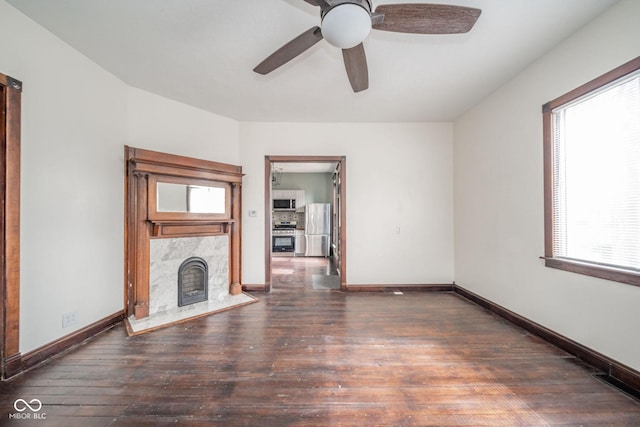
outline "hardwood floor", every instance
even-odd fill
[[[106,332],[86,344],[0,386],[0,425],[33,426],[154,426],[171,424],[236,426],[505,425],[640,425],[640,402],[599,381],[591,370],[561,351],[452,293],[347,293],[313,288],[312,277],[332,271],[324,259],[303,260],[282,258],[273,262],[274,284],[271,294],[253,294],[261,300],[257,303],[143,335],[128,338],[123,325]],[[9,419],[16,399],[40,399],[45,420]],[[28,409],[21,414],[32,415]]]

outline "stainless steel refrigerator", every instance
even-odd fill
[[[328,203],[313,203],[305,205],[305,239],[306,243],[305,256],[329,256],[331,221],[331,205]]]

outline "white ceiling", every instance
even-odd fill
[[[542,54],[617,1],[615,0],[432,0],[427,2],[469,6],[482,9],[482,14],[471,32],[461,35],[414,35],[373,31],[365,43],[369,67],[370,89],[353,94],[345,73],[341,52],[324,41],[266,77],[251,71],[262,60],[285,43],[320,22],[318,8],[300,0],[8,0],[11,4],[129,85],[242,121],[312,122],[402,122],[451,121],[508,80]],[[374,1],[374,5],[407,2],[411,0]]]

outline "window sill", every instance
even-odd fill
[[[571,272],[627,284],[635,286],[640,286],[640,273],[631,270],[627,270],[590,263],[573,260],[558,258],[546,257],[542,257],[545,261],[545,266]]]

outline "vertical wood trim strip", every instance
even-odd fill
[[[20,276],[20,158],[21,147],[20,143],[21,99],[20,92],[10,87],[7,92],[6,129],[6,142],[5,209],[6,269],[5,278],[7,287],[6,294],[9,306],[5,318],[6,323],[5,327],[7,348],[5,348],[6,354],[14,354],[19,352],[19,308],[20,296],[19,292]]]
[[[237,295],[242,292],[241,277],[241,216],[242,212],[241,203],[241,183],[232,183],[230,187],[232,192],[231,219],[236,221],[231,224],[230,238],[231,260],[231,283],[229,291],[230,295]]]
[[[133,286],[133,279],[131,275],[133,262],[131,256],[134,252],[134,248],[133,241],[130,237],[134,231],[134,227],[130,220],[130,207],[136,205],[132,203],[133,190],[131,192],[132,178],[130,172],[131,164],[129,154],[130,148],[125,145],[124,150],[125,167],[124,174],[124,247],[124,290],[123,294],[124,302],[124,316],[127,317],[133,313],[133,296],[132,292]]]
[[[135,299],[134,314],[137,319],[143,318],[149,316],[149,254],[150,226],[147,222],[147,193],[148,179],[145,174],[136,174],[136,182],[137,202],[135,208],[136,233],[135,238],[135,281],[134,285],[135,293]]]
[[[3,208],[0,212],[0,295],[2,299],[0,306],[0,377],[4,378],[6,361],[4,357],[5,351],[5,312],[6,298],[5,267],[6,263],[5,216],[5,212]],[[6,206],[5,199],[5,179],[6,165],[5,142],[6,121],[5,117],[6,105],[6,86],[5,88],[6,79],[4,75],[0,74],[0,156],[0,166],[2,173],[0,176],[0,206]]]
[[[347,210],[346,205],[346,177],[347,173],[346,164],[346,156],[342,156],[339,162],[340,184],[340,244],[341,246],[339,251],[340,255],[340,260],[341,290],[347,290],[347,275],[346,271],[347,261],[346,257],[347,255],[347,229],[346,214]]]
[[[543,108],[543,155],[544,191],[544,245],[545,257],[553,257],[553,134],[552,111],[546,104]]]
[[[265,217],[265,246],[264,250],[265,270],[265,283],[264,292],[270,292],[271,288],[271,252],[272,248],[271,235],[272,222],[271,201],[271,156],[265,156],[265,170],[264,183],[265,203],[264,207]]]
[[[4,75],[0,75],[0,83],[3,87],[2,94],[2,101],[3,119],[0,125],[3,129],[2,135],[3,179],[2,185],[3,209],[3,241],[2,290],[3,301],[2,378],[8,378],[22,371],[22,363],[19,349],[20,297],[20,193],[21,111],[21,94],[22,84],[16,80]]]

